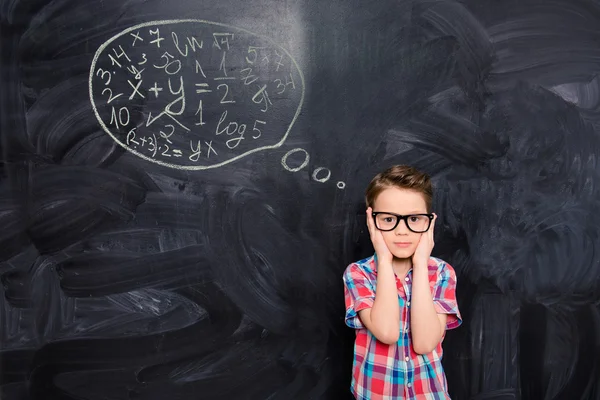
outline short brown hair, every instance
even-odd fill
[[[373,178],[366,190],[366,194],[365,198],[367,207],[373,207],[375,200],[380,193],[387,188],[393,187],[412,190],[421,193],[424,197],[426,203],[427,211],[430,212],[432,205],[433,189],[429,175],[420,171],[413,167],[406,165],[395,165],[378,174]]]

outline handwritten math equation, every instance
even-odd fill
[[[206,169],[221,166],[257,151],[277,148],[283,144],[300,112],[304,98],[305,85],[303,75],[296,62],[286,50],[270,40],[239,28],[211,22],[195,20],[160,21],[141,24],[125,30],[104,43],[96,52],[90,71],[89,84],[90,100],[101,127],[118,143],[132,153],[147,160],[177,169]]]

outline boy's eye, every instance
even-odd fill
[[[410,219],[411,222],[417,222],[419,219],[419,217],[417,216],[411,216]]]

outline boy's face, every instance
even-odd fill
[[[425,200],[422,194],[418,192],[406,189],[402,189],[395,187],[389,187],[381,192],[374,201],[373,212],[388,212],[401,215],[418,214],[426,214],[428,212]],[[399,222],[395,229],[391,231],[381,231],[383,238],[391,253],[397,258],[403,259],[412,257],[423,233],[416,233],[409,230],[404,220]]]

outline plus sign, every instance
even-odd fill
[[[158,96],[158,92],[163,90],[163,89],[158,87],[156,81],[151,89],[148,90],[155,93],[155,98],[159,97]]]

